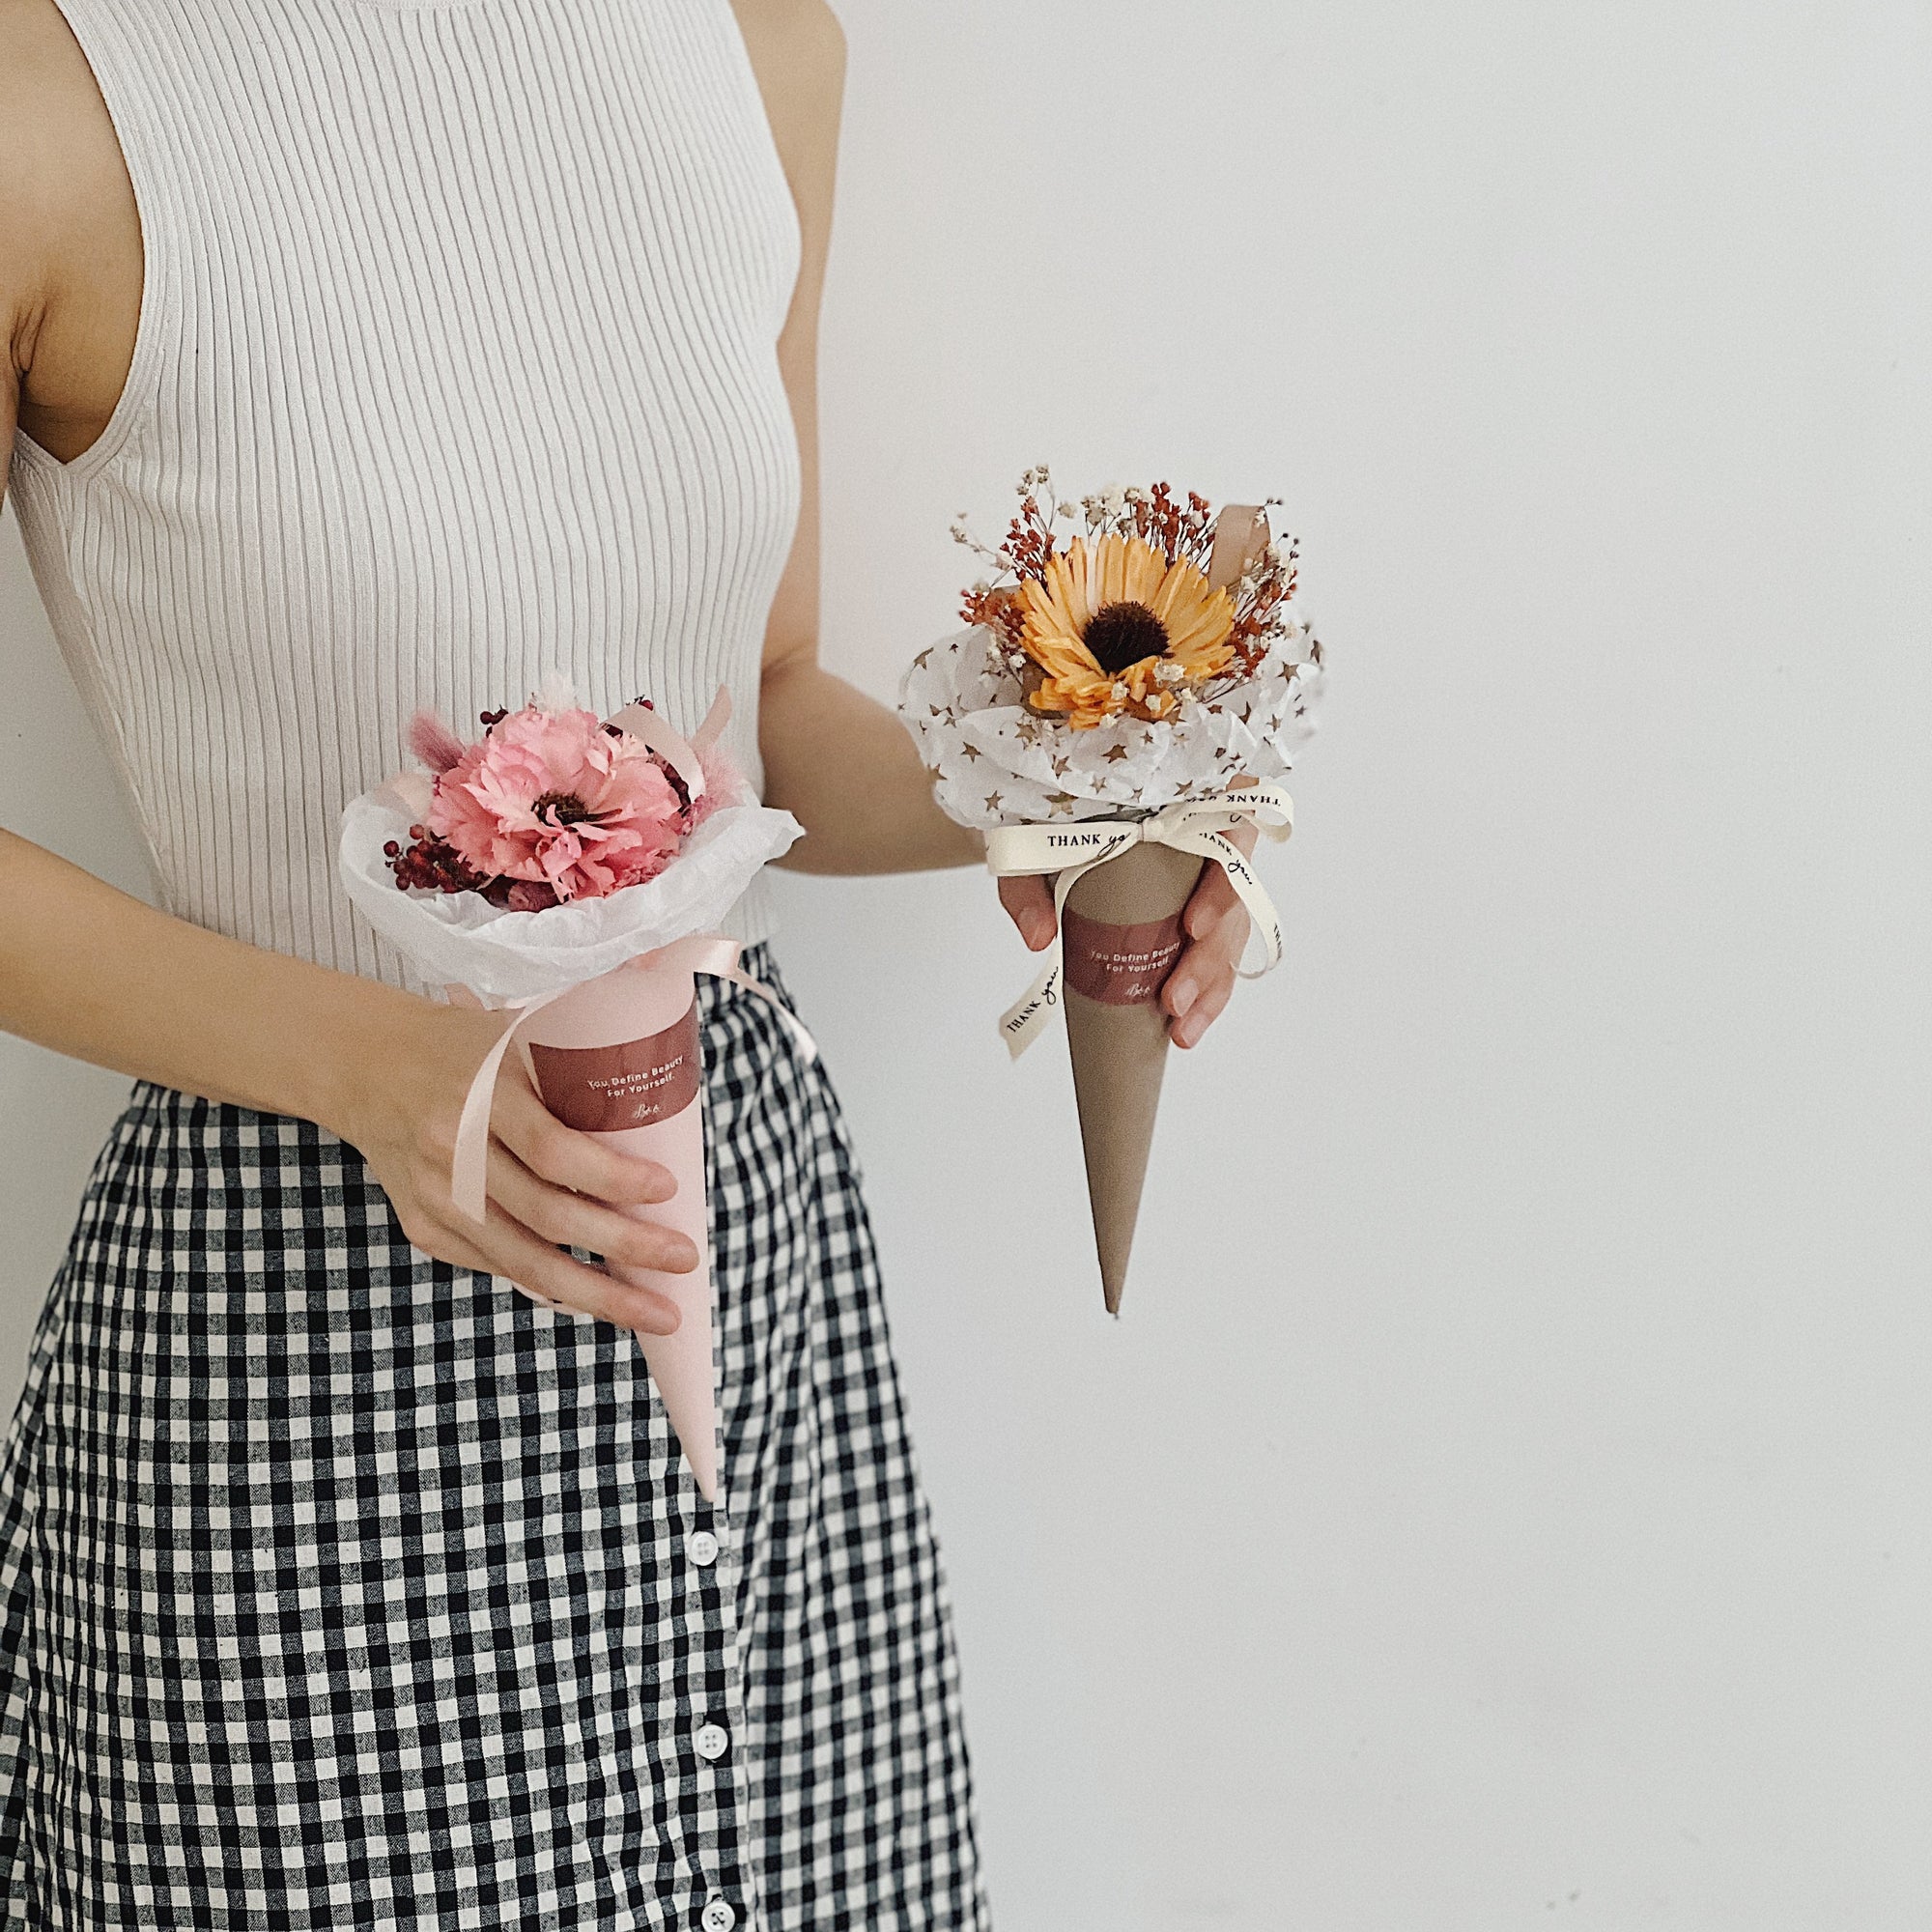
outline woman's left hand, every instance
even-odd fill
[[[1182,922],[1188,943],[1161,989],[1160,1004],[1169,1016],[1168,1031],[1173,1044],[1185,1049],[1196,1045],[1229,1002],[1249,931],[1250,919],[1220,865],[1208,863],[1183,911]],[[1056,925],[1050,879],[1029,874],[1000,880],[1000,898],[1030,950],[1038,952],[1052,942]],[[1242,823],[1224,835],[1246,855],[1251,855],[1258,838],[1254,825]]]

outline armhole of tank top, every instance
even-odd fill
[[[118,456],[158,387],[157,362],[163,329],[165,242],[160,239],[155,213],[160,198],[151,187],[144,127],[125,89],[118,50],[104,44],[85,0],[52,0],[66,21],[93,75],[116,138],[134,199],[142,251],[141,287],[134,343],[123,387],[101,432],[88,447],[71,460],[61,461],[16,425],[14,461],[61,483],[80,484],[95,476]]]

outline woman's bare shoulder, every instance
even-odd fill
[[[840,24],[826,0],[732,0],[780,148],[796,185],[800,175],[816,173],[813,163],[828,144],[836,148],[845,64],[845,40]]]
[[[87,62],[58,8],[49,0],[0,0],[0,213],[15,242],[38,235],[57,237],[105,190],[113,191],[126,182],[118,145]]]
[[[141,245],[139,220],[114,128],[82,51],[53,0],[0,0],[0,314],[5,320],[23,423],[64,454],[82,445],[112,407],[125,376],[139,306]]]
[[[842,71],[845,43],[841,26],[828,0],[731,0],[742,29],[756,60],[761,46],[811,64],[820,71]]]

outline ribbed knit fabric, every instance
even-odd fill
[[[762,627],[796,525],[798,456],[775,353],[799,261],[796,215],[729,0],[61,0],[116,124],[141,213],[147,262],[131,376],[104,436],[70,466],[18,436],[13,491],[29,555],[67,660],[134,803],[167,908],[201,924],[346,970],[404,980],[396,959],[356,921],[334,877],[340,809],[399,766],[405,721],[422,704],[469,728],[483,709],[518,704],[555,668],[601,713],[641,695],[689,729],[723,683],[736,703],[732,747],[753,779]],[[768,923],[755,887],[732,927],[757,940]]]

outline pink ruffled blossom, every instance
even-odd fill
[[[653,754],[636,739],[610,732],[593,713],[580,709],[549,710],[533,705],[499,719],[478,744],[466,750],[437,777],[427,825],[477,873],[531,883],[532,891],[516,895],[534,910],[544,886],[560,901],[605,895],[656,877],[676,855],[687,826],[679,796]]]

